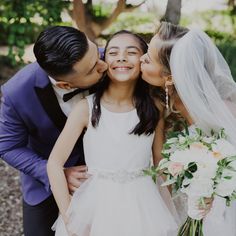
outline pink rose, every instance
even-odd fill
[[[180,163],[176,162],[171,162],[168,167],[168,170],[171,175],[175,177],[176,176],[181,173],[184,168],[184,165]]]

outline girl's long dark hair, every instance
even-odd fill
[[[140,121],[134,128],[131,132],[136,135],[141,135],[143,134],[148,135],[152,134],[155,130],[157,123],[159,119],[159,111],[156,107],[153,100],[150,95],[149,90],[149,85],[145,81],[141,79],[141,74],[135,86],[134,94],[133,94],[135,106]],[[103,94],[107,89],[109,85],[110,80],[106,74],[99,84],[96,92],[94,97],[93,104],[92,115],[91,120],[93,127],[97,127],[100,119],[101,113],[101,108],[100,101]],[[148,47],[145,41],[138,35],[126,30],[115,32],[107,42],[105,48],[104,55],[105,55],[107,47],[109,44],[110,40],[117,36],[117,35],[126,34],[132,35],[139,43],[143,53],[147,52]]]

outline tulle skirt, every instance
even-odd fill
[[[150,177],[146,176],[139,177],[127,182],[114,182],[113,180],[100,178],[93,176],[88,179],[74,194],[72,198],[71,203],[67,212],[69,220],[67,227],[72,234],[70,235],[85,236],[173,236],[177,235],[177,224],[163,200],[156,186]],[[68,235],[60,215],[53,227],[56,232],[56,236],[66,236]]]

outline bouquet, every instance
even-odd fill
[[[236,198],[236,148],[228,142],[223,129],[219,133],[211,132],[210,136],[203,133],[199,128],[195,128],[190,135],[187,127],[185,132],[173,132],[172,136],[167,139],[162,152],[163,158],[160,162],[157,168],[153,168],[149,170],[149,174],[153,175],[166,175],[166,181],[162,184],[163,186],[172,185],[172,190],[176,192],[181,192],[186,194],[188,198],[188,217],[186,221],[181,227],[178,233],[178,236],[202,236],[203,234],[202,229],[203,217],[199,208],[200,204],[204,208],[205,198],[214,198],[215,195],[226,199],[226,204],[229,205],[232,200]]]

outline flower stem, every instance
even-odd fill
[[[177,236],[204,236],[202,230],[202,220],[196,220],[189,217],[188,217],[185,222],[180,228]]]

